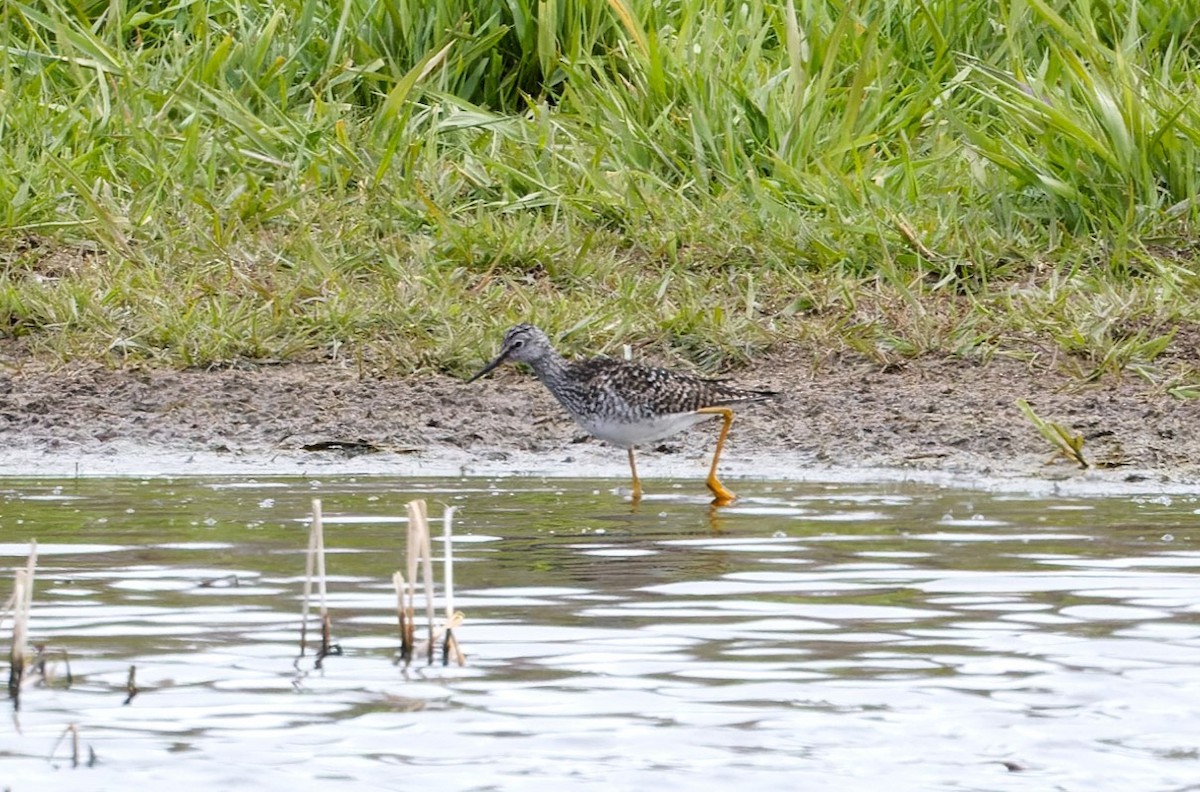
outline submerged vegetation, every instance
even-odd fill
[[[1200,216],[1198,0],[888,0],[747,0],[453,0],[449,2],[284,0],[11,2],[0,12],[0,333],[34,354],[205,366],[244,360],[342,358],[403,373],[468,370],[508,324],[531,319],[590,349],[635,341],[714,370],[777,343],[800,344],[817,357],[846,350],[886,362],[919,354],[1009,355],[1070,365],[1084,378],[1135,370],[1183,397],[1197,393],[1194,325],[1200,311],[1194,228]]]

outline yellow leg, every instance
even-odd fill
[[[732,424],[734,416],[733,410],[727,407],[705,407],[696,412],[703,414],[719,415],[723,417],[724,422],[718,438],[707,480],[707,486],[714,496],[713,505],[722,506],[731,503],[736,499],[736,495],[724,487],[717,477],[717,468],[719,459],[723,446]]]
[[[632,479],[632,489],[631,500],[636,504],[642,498],[642,490],[636,469],[635,454],[634,447],[628,448],[628,456],[631,469]]]

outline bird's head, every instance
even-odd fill
[[[519,324],[509,329],[505,334],[498,355],[489,363],[467,381],[472,382],[486,375],[506,361],[530,363],[553,351],[548,338],[544,332],[535,326],[528,324]]]

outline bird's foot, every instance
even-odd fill
[[[720,481],[714,478],[710,478],[707,482],[708,488],[713,495],[712,506],[725,506],[732,503],[736,500],[737,496],[722,485]]]

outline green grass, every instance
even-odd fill
[[[1010,356],[1072,368],[1082,380],[1133,372],[1182,397],[1200,392],[1193,328],[1200,316],[1195,227],[1200,217],[1200,54],[1194,41],[1200,1],[950,0],[731,2],[620,0],[483,0],[448,3],[291,0],[13,2],[0,17],[0,333],[32,355],[186,366],[226,365],[249,360],[342,359],[391,372],[465,372],[490,352],[505,325],[533,319],[561,337],[568,350],[617,350],[631,342],[711,371],[734,365],[772,346],[793,345],[820,359],[847,352],[886,362],[917,355]]]

